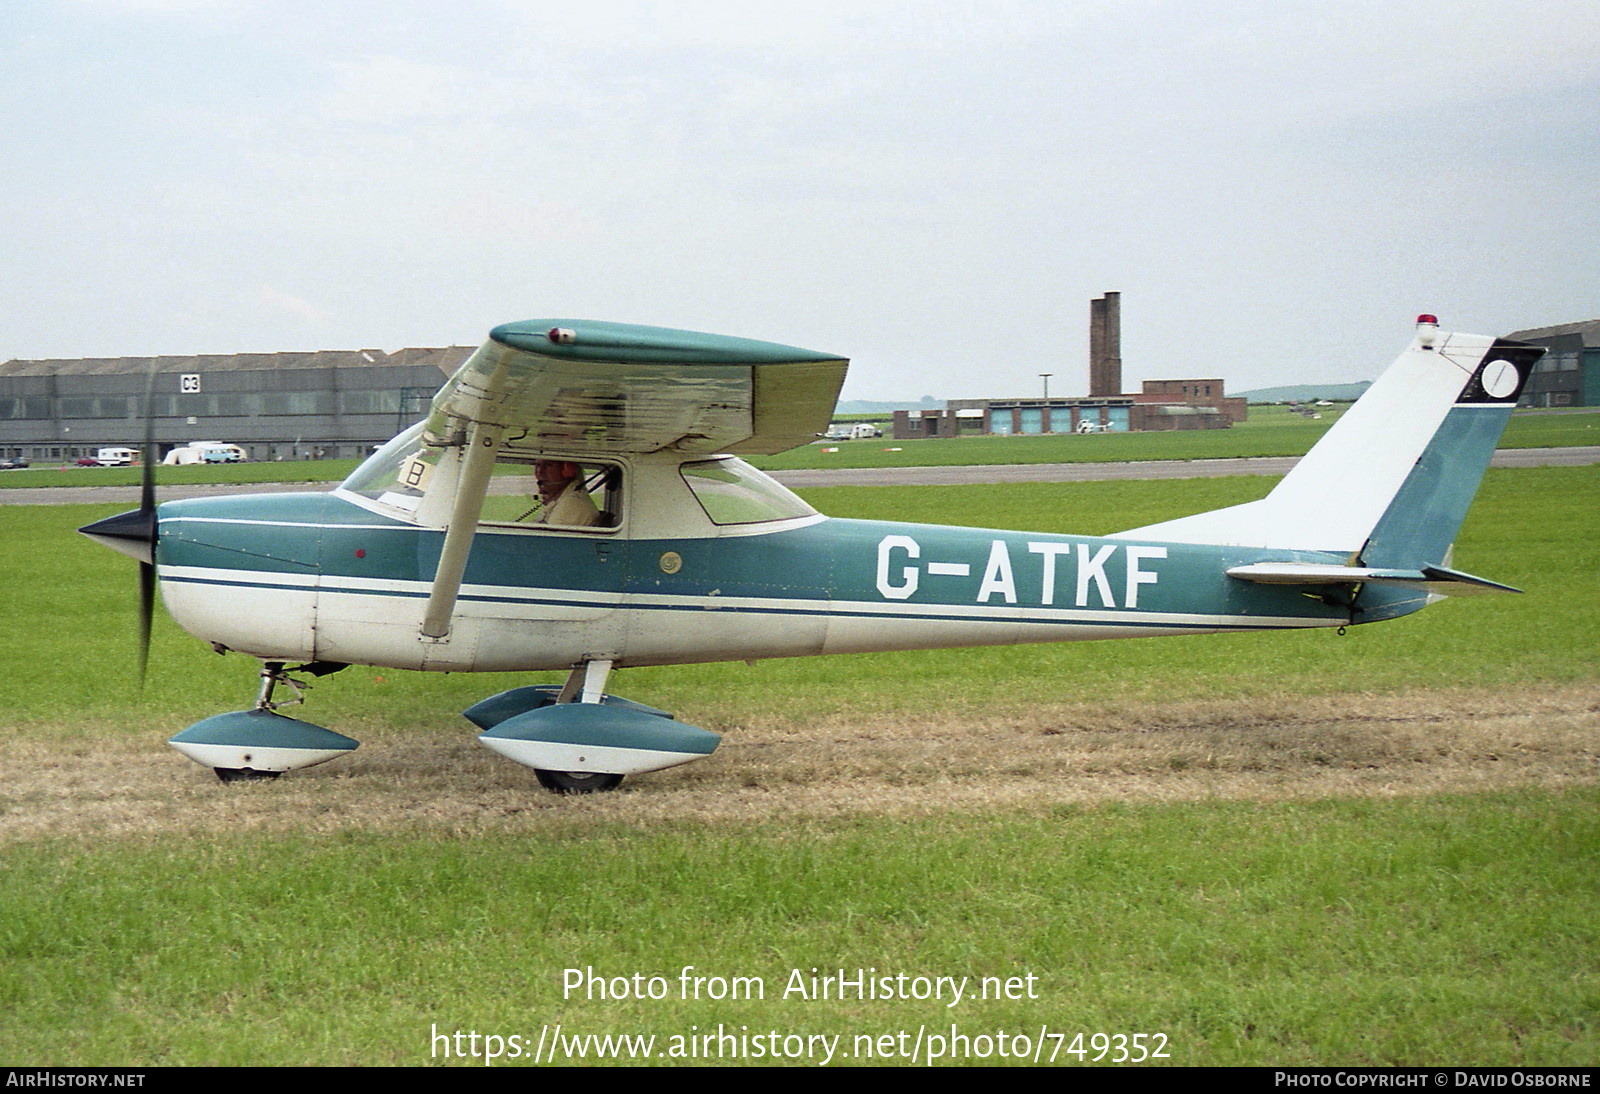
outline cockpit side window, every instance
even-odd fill
[[[612,530],[620,526],[622,510],[622,470],[618,465],[588,461],[501,455],[495,466],[479,520],[485,523],[600,531]]]

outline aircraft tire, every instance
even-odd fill
[[[535,769],[536,776],[541,785],[550,791],[561,794],[583,794],[613,790],[623,781],[624,776],[619,774],[556,771],[543,769]]]
[[[249,768],[234,769],[224,768],[213,768],[214,772],[222,783],[272,780],[278,778],[281,772],[273,771],[259,771]]]

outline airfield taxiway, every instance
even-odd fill
[[[981,484],[1189,478],[1284,474],[1297,462],[1298,456],[1171,461],[1145,461],[1110,463],[1065,463],[850,469],[811,469],[772,472],[773,477],[788,487],[966,485]],[[0,490],[0,504],[65,504],[115,502],[138,504],[138,486],[25,488]],[[1600,445],[1558,448],[1501,449],[1496,451],[1490,466],[1500,468],[1548,466],[1585,466],[1600,463]],[[176,484],[160,486],[160,500],[239,494],[329,490],[337,483],[277,483]]]

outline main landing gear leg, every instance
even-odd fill
[[[656,771],[704,757],[713,751],[720,739],[717,734],[677,721],[670,713],[604,692],[613,661],[592,659],[575,666],[562,686],[538,685],[512,689],[481,701],[463,713],[484,732],[478,739],[489,748],[534,770],[542,786],[559,794],[583,794],[616,788],[626,775]]]
[[[583,661],[571,671],[556,700],[556,704],[575,703],[598,704],[604,699],[604,686],[613,666],[610,660]],[[621,774],[550,770],[535,767],[535,776],[543,787],[553,792],[565,794],[582,794],[610,790],[620,785],[624,778]]]
[[[604,686],[614,664],[611,660],[582,662],[571,671],[556,700],[557,703],[581,702],[588,703],[600,703],[604,696]]]

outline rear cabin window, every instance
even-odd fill
[[[711,521],[719,526],[769,522],[815,515],[815,510],[797,496],[768,476],[736,458],[719,459],[681,464],[680,473]]]

